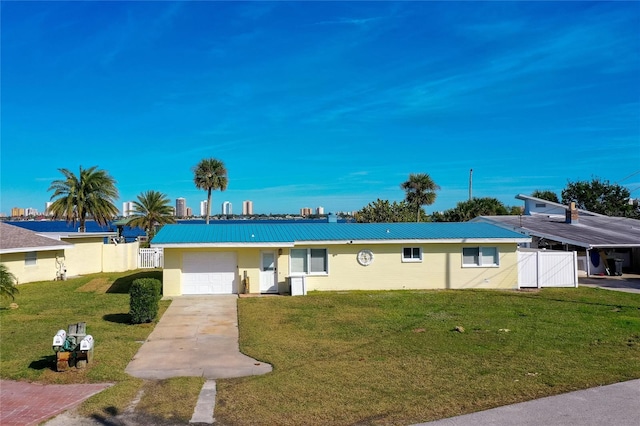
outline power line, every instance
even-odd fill
[[[633,173],[620,180],[617,182],[615,183],[619,183],[624,181],[625,180],[638,174],[640,174],[640,170],[638,170]]]

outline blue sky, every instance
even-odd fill
[[[324,206],[325,211],[354,211],[376,199],[403,200],[400,184],[413,172],[427,172],[441,187],[435,204],[426,211],[448,209],[468,197],[469,170],[473,168],[473,195],[495,197],[510,205],[519,204],[514,195],[544,188],[560,192],[569,180],[590,180],[594,175],[624,185],[640,198],[640,2],[177,2],[1,2],[1,181],[0,212],[9,213],[12,207],[44,209],[50,183],[61,176],[57,169],[99,166],[115,177],[120,194],[117,206],[152,188],[172,198],[184,197],[196,213],[206,194],[192,184],[192,167],[202,158],[215,157],[225,162],[230,177],[227,192],[214,192],[213,212],[227,199],[239,213],[243,199],[253,200],[255,213],[298,212],[301,207]]]

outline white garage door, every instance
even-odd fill
[[[230,294],[237,293],[236,274],[236,255],[232,252],[224,252],[206,253],[200,252],[198,253],[185,253],[183,257],[183,268],[182,276],[183,294]]]

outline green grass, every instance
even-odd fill
[[[274,365],[273,374],[219,381],[215,417],[222,425],[408,424],[456,415],[587,387],[640,378],[640,295],[579,287],[575,289],[548,289],[537,292],[479,291],[422,291],[323,293],[300,297],[238,299],[241,348],[246,354]],[[143,277],[160,278],[160,272],[136,272],[94,275],[65,281],[21,284],[17,310],[0,309],[0,378],[45,383],[77,383],[112,382],[117,384],[84,402],[78,413],[108,422],[111,416],[123,413],[138,396],[143,395],[134,413],[154,422],[188,423],[204,379],[200,378],[181,378],[152,382],[135,379],[124,373],[124,368],[156,324],[129,325],[129,287],[133,279]],[[57,330],[77,321],[87,321],[87,331],[96,338],[95,360],[85,369],[58,373],[53,370],[52,338]],[[162,301],[160,316],[170,302]],[[455,331],[456,326],[464,327],[464,332]]]
[[[640,295],[585,288],[573,289],[547,289],[537,292],[478,291],[380,292],[325,293],[293,298],[248,298],[239,300],[241,348],[245,354],[274,365],[274,372],[269,375],[219,381],[215,418],[222,425],[377,424],[406,424],[442,418],[593,386],[640,378]],[[463,326],[464,332],[455,331],[456,326]]]
[[[50,281],[19,285],[20,292],[15,301],[19,306],[18,310],[0,309],[0,376],[4,379],[31,381],[48,384],[113,382],[117,384],[88,400],[83,407],[83,414],[111,415],[123,412],[143,384],[142,380],[133,378],[124,372],[126,366],[156,324],[152,323],[136,325],[129,325],[129,299],[128,290],[133,279],[145,277],[162,279],[161,271],[130,271],[125,273],[97,274],[71,279],[67,281]],[[93,361],[84,369],[71,369],[65,372],[55,372],[55,355],[51,347],[53,337],[59,329],[67,329],[68,324],[82,321],[87,322],[87,333],[93,335],[95,342],[95,353]],[[160,316],[168,306],[169,301],[160,301]]]
[[[169,420],[183,424],[187,424],[191,418],[200,392],[205,380],[203,377],[181,377],[147,383],[144,389],[144,393],[136,409],[145,413],[149,416]]]

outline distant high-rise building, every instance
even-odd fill
[[[228,201],[226,201],[222,203],[222,209],[221,211],[222,215],[232,215],[232,203]]]
[[[14,217],[21,217],[25,215],[25,211],[23,208],[15,207],[11,209],[11,216]]]
[[[129,201],[125,202],[123,202],[122,207],[122,216],[124,217],[128,217],[133,214],[134,210],[134,206],[133,202]]]
[[[193,213],[191,207],[186,207],[186,216],[188,217],[192,217],[193,215]]]
[[[175,216],[178,217],[185,217],[187,212],[186,211],[186,202],[185,198],[177,198],[176,201]]]
[[[24,215],[28,217],[31,216],[37,216],[38,214],[38,213],[37,209],[29,207],[30,208],[26,208],[25,211]]]
[[[324,215],[324,208],[321,206],[320,206],[316,208],[316,214],[319,215]]]
[[[253,215],[253,202],[249,200],[245,200],[244,202],[243,200],[243,205],[242,214],[246,216],[249,215]]]
[[[50,201],[45,203],[45,214],[46,216],[50,216],[52,215],[52,211],[51,213],[50,208],[53,203],[53,202]]]
[[[304,217],[309,216],[312,214],[312,209],[308,207],[305,207],[300,209],[300,215]]]
[[[207,202],[208,201],[204,200],[200,202],[200,216],[204,217],[207,213]]]

